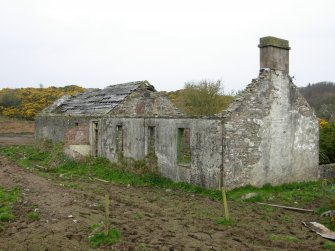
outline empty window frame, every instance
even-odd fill
[[[184,164],[192,163],[191,162],[191,158],[190,139],[190,129],[188,128],[178,128],[177,133],[177,163]]]
[[[148,126],[147,133],[147,154],[154,154],[155,152],[155,127],[153,126]]]
[[[116,128],[116,151],[119,152],[123,152],[124,148],[124,133],[122,125],[117,125]]]
[[[96,157],[97,155],[98,157],[98,147],[99,143],[98,145],[99,139],[99,126],[98,122],[92,122],[92,156]]]

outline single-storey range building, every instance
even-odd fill
[[[258,186],[268,183],[275,184],[297,181],[314,180],[319,177],[318,161],[319,135],[318,119],[289,76],[289,45],[287,40],[270,37],[260,38],[260,73],[233,102],[229,108],[214,116],[206,117],[190,117],[179,111],[166,97],[164,93],[158,92],[146,81],[141,81],[109,86],[104,89],[95,89],[72,96],[64,96],[40,113],[36,120],[36,138],[42,138],[64,142],[65,151],[69,156],[76,157],[91,155],[105,157],[112,161],[117,161],[120,155],[138,160],[143,159],[150,154],[155,155],[157,162],[157,171],[162,175],[176,181],[183,181],[209,188],[217,188],[222,180],[226,188],[230,189],[248,184]]]

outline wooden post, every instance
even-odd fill
[[[323,179],[322,182],[322,194],[325,199],[326,196],[327,183],[327,179]]]
[[[222,181],[221,173],[219,177],[218,175],[218,188],[216,188],[220,191],[222,186],[221,183],[221,179]]]
[[[226,220],[230,220],[229,213],[228,205],[226,195],[226,193],[224,188],[223,185],[221,189],[222,191],[223,206],[224,210],[224,217]]]
[[[226,220],[230,220],[229,213],[228,205],[227,200],[226,194],[224,186],[224,174],[222,169],[221,171],[221,187],[222,197],[224,212],[224,217]]]
[[[107,192],[105,195],[105,225],[104,223],[105,229],[105,233],[106,237],[108,235],[109,227],[109,212],[110,200],[109,195]]]

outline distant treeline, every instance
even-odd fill
[[[319,155],[320,159],[320,163],[324,164],[329,163],[335,163],[335,83],[331,82],[318,82],[320,83],[310,84],[308,86],[299,88],[301,93],[305,97],[308,102],[315,110],[316,114],[320,119],[320,150]]]
[[[21,88],[17,89],[5,88],[0,90],[0,115],[6,115],[4,116],[23,118],[31,120],[42,110],[64,94],[72,95],[86,90],[82,87],[73,85],[63,87],[33,88]],[[169,98],[180,110],[189,115],[212,115],[218,113],[227,108],[234,98],[235,94],[225,94],[223,91],[223,83],[219,80],[217,81],[208,81],[192,82],[186,83],[184,89],[168,93]],[[314,109],[318,117],[330,121],[335,121],[335,83],[331,82],[318,82],[320,83],[310,84],[308,86],[299,88],[302,94]]]
[[[22,118],[30,120],[33,120],[37,114],[49,105],[62,96],[66,94],[70,95],[74,95],[79,92],[83,92],[85,89],[81,87],[74,85],[71,85],[63,87],[33,88],[20,88],[16,89],[6,88],[0,90],[0,115],[11,117]]]
[[[310,84],[305,87],[299,87],[300,91],[305,98],[308,102],[315,110],[317,116],[324,119],[328,121],[335,121],[335,82],[318,82],[320,83]]]
[[[335,163],[335,121],[331,122],[328,122],[322,119],[320,119],[320,131],[319,152],[319,161],[321,164],[334,163]]]

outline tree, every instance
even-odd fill
[[[204,80],[199,82],[191,82],[185,83],[185,89],[174,92],[169,93],[169,97],[174,104],[185,113],[189,115],[213,115],[220,112],[226,108],[230,104],[234,97],[229,95],[224,95],[223,84],[220,79],[214,82]]]
[[[335,163],[335,122],[330,122],[321,126],[320,127],[320,163],[322,164],[331,163]]]
[[[335,83],[331,82],[318,82],[320,83],[310,84],[305,87],[300,87],[299,89],[302,94],[306,99],[310,105],[314,108],[317,116],[326,120],[335,121]]]

